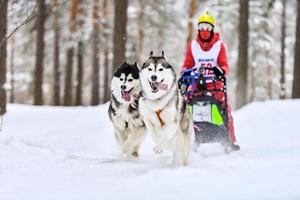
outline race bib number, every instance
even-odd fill
[[[210,59],[201,59],[197,60],[199,61],[200,68],[203,67],[212,68],[213,66],[212,62],[213,63],[216,61],[212,58]],[[205,70],[204,75],[208,75],[213,73],[212,72],[208,70]]]

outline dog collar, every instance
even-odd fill
[[[164,109],[158,109],[160,110],[156,110],[155,112],[159,121],[161,126],[164,126],[165,124],[164,120],[162,119],[160,115],[163,110]]]

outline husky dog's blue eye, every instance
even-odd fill
[[[160,68],[159,71],[163,71],[163,68]]]
[[[125,79],[121,78],[120,77],[120,81],[123,81]]]
[[[152,69],[150,68],[147,69],[150,71],[152,71]]]
[[[128,82],[132,82],[134,80],[132,79],[128,79]]]

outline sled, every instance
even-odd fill
[[[203,143],[219,143],[223,145],[225,152],[231,151],[232,142],[230,142],[229,133],[228,107],[227,100],[227,85],[225,76],[217,77],[213,74],[209,75],[203,75],[208,71],[212,71],[212,68],[202,67],[198,69],[189,69],[184,71],[179,81],[179,87],[181,88],[181,92],[187,104],[189,111],[192,115],[194,125],[195,139],[195,144],[198,146]],[[221,93],[223,97],[221,101],[217,100],[214,95],[216,93],[220,94]],[[221,85],[221,87],[208,87],[208,85],[212,86]]]

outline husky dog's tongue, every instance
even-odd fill
[[[131,96],[129,91],[122,91],[122,97],[125,101],[129,102],[131,100]]]
[[[155,84],[157,88],[159,88],[161,90],[167,91],[168,89],[168,85],[164,83],[160,82],[159,82]]]

